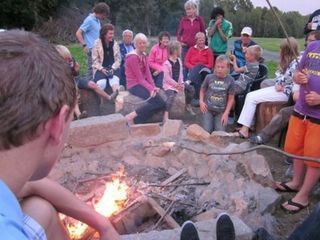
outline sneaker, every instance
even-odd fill
[[[260,135],[255,135],[257,136],[253,136],[249,138],[249,142],[253,144],[259,145],[264,144],[263,140]]]
[[[254,238],[253,236],[253,240],[272,240],[276,239],[274,238],[263,228],[259,228],[255,233]]]
[[[191,80],[186,80],[185,83],[185,85],[190,85],[191,84]]]
[[[189,104],[187,104],[186,107],[186,111],[191,115],[195,116],[196,114],[193,110],[191,105]]]
[[[216,240],[235,240],[235,231],[233,223],[231,219],[228,214],[224,213],[223,213],[219,215],[218,218],[216,226]]]
[[[117,89],[116,91],[111,94],[110,97],[110,101],[116,102],[115,101],[116,97],[118,96],[119,92]]]
[[[181,230],[180,239],[181,240],[200,240],[199,237],[197,230],[193,222],[191,221],[186,221],[182,226]]]
[[[199,103],[199,99],[192,99],[191,104],[191,106],[195,107],[199,107],[201,105]]]

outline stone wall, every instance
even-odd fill
[[[244,221],[252,228],[264,225],[266,219],[270,220],[270,214],[279,200],[279,195],[272,189],[273,179],[268,165],[263,156],[253,152],[240,155],[219,155],[213,153],[238,151],[249,147],[247,142],[239,144],[234,142],[233,138],[222,132],[214,132],[210,135],[199,126],[194,124],[185,129],[182,120],[169,120],[161,127],[157,124],[145,124],[128,127],[123,116],[119,114],[107,115],[109,116],[89,118],[72,122],[69,140],[61,159],[49,176],[63,183],[67,176],[79,180],[84,172],[105,173],[115,171],[124,163],[129,166],[141,165],[159,168],[169,169],[172,174],[184,168],[190,177],[195,177],[210,182],[210,186],[199,186],[196,190],[197,203],[204,212],[192,220],[201,222],[215,219],[220,212],[227,212]],[[141,238],[145,240],[154,238]]]

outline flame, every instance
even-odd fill
[[[116,212],[120,211],[128,197],[127,195],[129,187],[126,183],[121,181],[120,179],[124,172],[120,170],[113,179],[112,182],[107,182],[105,186],[105,190],[100,200],[94,205],[94,209],[99,213],[104,216],[108,217],[112,216]],[[72,240],[73,239],[81,239],[88,227],[87,225],[81,222],[77,221],[76,223],[71,224],[67,224],[67,229]]]

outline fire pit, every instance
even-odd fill
[[[241,155],[219,156],[207,154],[211,151],[233,151],[248,147],[246,143],[242,144],[233,143],[234,140],[219,133],[208,134],[195,124],[186,128],[180,120],[170,120],[162,128],[157,124],[149,124],[127,127],[124,119],[121,115],[116,114],[107,116],[91,118],[73,122],[69,140],[61,160],[51,173],[51,178],[55,179],[75,193],[81,199],[95,208],[101,213],[109,218],[119,233],[128,234],[145,233],[141,239],[155,239],[149,237],[148,232],[155,230],[159,232],[160,236],[152,233],[158,240],[169,239],[179,233],[175,230],[167,232],[162,230],[176,228],[185,221],[191,219],[195,222],[213,224],[212,220],[221,212],[227,212],[235,217],[239,223],[236,227],[237,239],[248,239],[251,233],[243,222],[253,228],[267,224],[273,221],[271,214],[275,205],[279,199],[279,195],[269,187],[272,181],[272,177],[267,163],[263,157],[255,152]],[[94,234],[91,229],[87,229],[77,236],[71,236],[75,239],[91,239]],[[77,226],[77,222],[64,217],[64,223],[69,226]],[[110,197],[120,189],[122,198],[114,198],[110,204]],[[108,207],[114,205],[111,210],[101,212],[99,206]],[[214,226],[210,226],[209,236],[213,236]],[[102,203],[105,195],[109,203]],[[200,232],[200,237],[209,233]],[[161,234],[170,234],[161,238]],[[110,192],[104,195],[105,190]]]

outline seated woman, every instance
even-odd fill
[[[199,94],[201,86],[203,80],[201,76],[200,72],[203,68],[207,68],[211,71],[213,68],[213,54],[211,50],[208,46],[205,45],[205,34],[201,32],[198,32],[195,37],[196,41],[196,45],[192,47],[190,47],[186,55],[185,61],[184,63],[185,67],[189,70],[189,73],[187,79],[187,83],[191,82],[193,86],[194,84],[195,90],[195,99],[199,99]]]
[[[254,116],[257,104],[264,102],[273,102],[280,101],[287,102],[292,91],[293,79],[293,74],[296,68],[297,63],[296,59],[299,55],[298,44],[296,40],[292,37],[289,38],[290,43],[285,39],[281,42],[280,47],[280,58],[279,69],[276,73],[276,77],[274,82],[274,86],[268,87],[251,92],[247,94],[244,105],[238,120],[238,123],[242,125],[241,129],[239,130],[238,135],[243,138],[249,138],[249,129],[251,126]]]
[[[125,68],[127,80],[127,88],[130,93],[143,99],[146,101],[143,106],[130,113],[125,116],[127,120],[128,124],[139,123],[143,123],[147,121],[153,114],[161,110],[164,110],[166,105],[164,100],[160,97],[158,93],[159,89],[154,84],[145,52],[147,46],[148,40],[146,36],[142,33],[137,33],[134,39],[135,50],[126,55]]]
[[[162,88],[163,86],[163,66],[164,62],[168,59],[168,45],[170,40],[170,36],[169,32],[163,31],[165,32],[160,32],[158,37],[159,41],[160,42],[156,44],[151,48],[148,59],[149,64],[155,84],[158,88]]]
[[[107,86],[107,83],[111,87],[113,92],[112,97],[113,98],[118,94],[119,84],[119,79],[121,59],[120,51],[118,43],[114,39],[114,26],[111,24],[105,24],[100,31],[100,37],[95,42],[92,51],[92,58],[93,64],[92,64],[94,76],[94,80],[100,88],[104,90]]]

